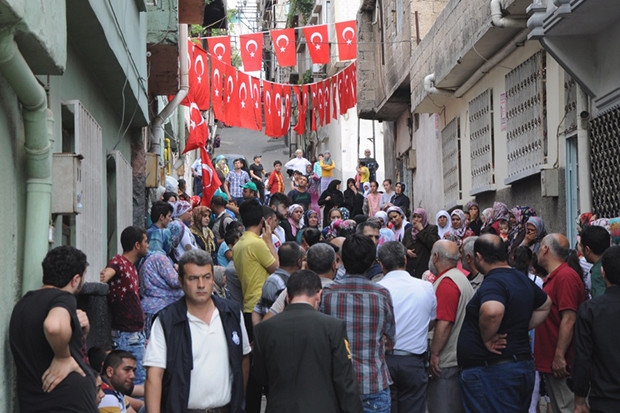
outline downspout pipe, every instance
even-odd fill
[[[576,105],[577,121],[577,138],[578,166],[579,202],[579,207],[580,211],[592,211],[592,184],[590,154],[591,150],[590,141],[588,135],[589,130],[590,110],[588,98],[582,88],[577,85]]]
[[[455,92],[445,89],[440,89],[435,86],[436,79],[435,72],[425,76],[423,83],[424,89],[428,94],[435,95],[452,96]]]
[[[172,114],[178,107],[188,94],[189,87],[188,64],[188,45],[187,41],[188,35],[188,28],[186,24],[179,24],[178,28],[179,48],[180,76],[180,89],[173,98],[151,122],[149,129],[150,143],[149,148],[149,152],[159,155],[161,152],[161,143],[164,135],[163,124]]]
[[[501,0],[491,0],[490,6],[491,12],[492,25],[496,27],[509,27],[522,28],[526,27],[527,20],[514,18],[504,17],[502,10]]]
[[[52,180],[52,138],[51,125],[54,121],[51,112],[47,107],[47,98],[45,90],[40,84],[21,54],[14,40],[13,33],[8,31],[0,31],[0,72],[12,87],[22,105],[22,114],[24,125],[26,165],[26,207],[24,243],[22,248],[23,264],[22,294],[40,287],[42,276],[41,263],[48,251],[48,237],[51,208]],[[50,130],[48,133],[48,118],[50,122]]]

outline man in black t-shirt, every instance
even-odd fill
[[[297,187],[289,192],[288,196],[291,200],[293,204],[298,204],[303,206],[305,212],[308,210],[311,203],[311,195],[307,190],[308,182],[308,178],[304,175],[300,175],[297,181]]]
[[[255,184],[258,190],[261,203],[264,203],[264,187],[263,178],[266,174],[263,167],[261,163],[261,155],[257,155],[253,157],[254,163],[249,166],[249,173],[252,180]]]
[[[63,412],[78,413],[98,413],[97,407],[95,378],[85,363],[82,348],[89,329],[89,322],[86,313],[78,309],[75,296],[83,286],[87,262],[85,253],[70,246],[61,246],[49,251],[43,262],[43,288],[28,292],[14,307],[11,317],[9,329],[9,340],[17,372],[17,393],[20,411],[24,413],[59,413]]]

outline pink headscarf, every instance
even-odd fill
[[[428,225],[428,219],[426,211],[422,208],[417,208],[413,211],[412,218],[414,214],[415,215],[420,215],[422,219],[421,223],[423,227],[423,229],[427,227]],[[411,232],[413,241],[417,240],[417,234],[420,232],[413,226]]]

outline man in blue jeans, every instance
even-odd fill
[[[139,293],[139,281],[135,263],[148,253],[148,242],[145,229],[130,225],[121,232],[121,244],[124,252],[112,258],[100,273],[100,281],[109,284],[108,303],[111,313],[111,330],[112,338],[118,349],[131,352],[136,358],[137,366],[134,383],[136,385],[144,384],[146,376],[142,363],[145,349],[144,322],[144,313],[141,305]]]
[[[342,259],[346,272],[346,276],[323,289],[321,308],[323,313],[345,321],[351,349],[351,354],[361,395],[362,404],[365,413],[377,412],[390,413],[390,386],[392,382],[386,361],[386,349],[392,349],[395,338],[395,319],[392,301],[389,291],[384,287],[369,280],[365,275],[376,260],[376,244],[368,237],[362,234],[357,233],[346,238],[342,246]]]
[[[462,370],[460,376],[463,406],[467,413],[482,412],[528,412],[531,395],[534,387],[535,369],[530,347],[528,331],[543,322],[548,315],[551,305],[549,297],[524,274],[508,265],[508,255],[504,242],[496,235],[487,234],[479,237],[474,244],[474,262],[478,270],[485,275],[484,280],[466,307],[466,314],[460,333],[457,348],[458,363]]]

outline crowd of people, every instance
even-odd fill
[[[121,233],[122,252],[100,270],[100,281],[109,285],[108,301],[111,317],[111,346],[90,347],[86,363],[83,351],[90,320],[75,304],[88,266],[83,252],[67,246],[52,249],[43,263],[43,289],[28,293],[14,308],[10,326],[10,342],[17,369],[20,411],[119,412],[260,412],[262,396],[266,396],[267,412],[538,412],[541,395],[546,398],[551,412],[620,412],[620,386],[614,374],[620,364],[612,354],[620,340],[612,317],[620,312],[620,270],[619,219],[600,219],[588,213],[579,216],[579,240],[547,232],[543,220],[532,207],[496,203],[484,210],[473,200],[460,209],[433,211],[412,207],[404,182],[376,181],[377,163],[367,150],[345,188],[335,175],[336,165],[328,151],[309,162],[300,149],[289,162],[274,161],[272,173],[266,173],[258,155],[248,170],[243,159],[236,159],[230,171],[225,158],[215,162],[223,184],[207,206],[200,206],[200,196],[188,196],[184,180],[172,191],[161,190],[152,205],[147,230],[131,225]]]

